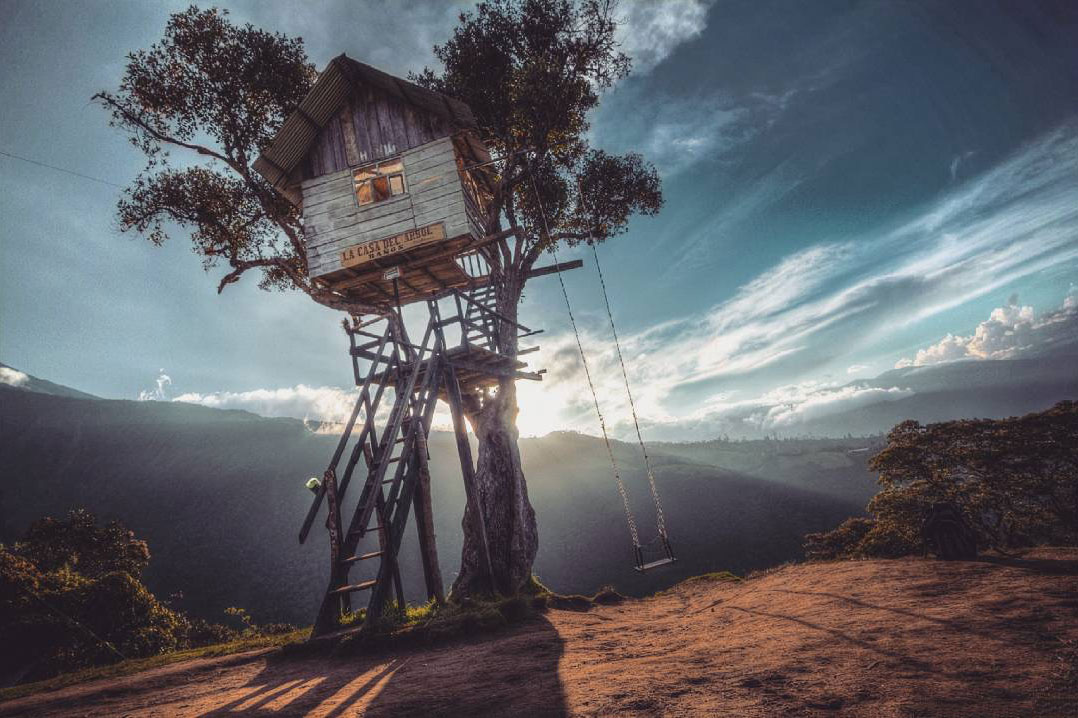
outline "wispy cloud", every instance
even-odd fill
[[[618,37],[622,51],[634,59],[634,73],[646,73],[664,60],[681,44],[699,37],[707,26],[707,14],[714,0],[667,0],[663,2],[631,2],[622,4],[619,8],[619,20]]]
[[[793,91],[779,96],[756,93],[746,97],[735,98],[722,91],[709,91],[693,96],[673,96],[660,91],[653,91],[644,99],[637,90],[611,97],[600,110],[592,136],[596,144],[618,152],[629,151],[640,152],[654,162],[664,176],[673,176],[700,162],[723,163],[733,151],[744,146],[771,126],[789,105]]]
[[[847,366],[894,332],[1041,271],[1078,264],[1078,129],[1072,125],[1035,141],[991,171],[957,186],[912,220],[892,231],[844,242],[819,244],[794,253],[741,287],[734,296],[704,312],[622,337],[641,413],[650,426],[691,426],[707,418],[738,416],[743,423],[776,426],[852,403],[902,397],[898,390],[814,386],[781,403],[773,392],[746,400],[743,387],[757,385],[777,369],[804,374],[821,365],[845,359]],[[598,428],[588,403],[572,342],[565,336],[549,338],[535,365],[552,367],[549,386],[522,391],[523,417],[532,406],[544,405],[543,413],[587,432]],[[628,408],[609,334],[600,327],[586,332],[585,343],[609,424],[619,432],[628,427]],[[1006,352],[1006,341],[1022,343],[1024,334],[1012,331],[1030,318],[1021,308],[1013,308],[997,322],[1013,332],[1000,337],[995,330],[963,339],[964,351]],[[1055,313],[1040,320],[1044,329],[1073,332]]]
[[[1028,276],[1078,263],[1078,130],[1070,126],[1041,138],[989,172],[958,185],[900,227],[877,235],[813,245],[790,255],[746,283],[728,299],[704,311],[621,336],[639,417],[652,439],[778,430],[792,432],[808,420],[864,405],[908,397],[908,389],[819,382],[790,383],[790,377],[811,376],[814,368],[829,363],[837,372],[860,373],[867,352],[892,333]],[[526,436],[565,427],[596,434],[598,427],[573,337],[563,333],[550,335],[529,364],[550,370],[543,383],[520,382],[520,429]],[[924,349],[921,364],[959,348],[966,355],[1005,356],[1029,345],[1044,345],[1040,332],[1073,332],[1074,298],[1057,311],[1038,318],[1018,304],[1001,308],[971,336],[951,337],[946,347]],[[338,422],[347,417],[356,396],[352,388],[298,386],[242,392],[185,393],[176,399],[222,408],[239,408],[270,416],[288,416]],[[583,340],[608,426],[619,438],[632,436],[631,416],[614,347],[602,320],[582,322]]]
[[[169,398],[169,390],[172,384],[172,380],[170,376],[166,374],[164,369],[159,369],[158,376],[155,381],[154,387],[150,389],[140,391],[137,398],[138,401],[167,401]]]

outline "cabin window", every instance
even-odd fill
[[[405,193],[406,189],[404,178],[403,164],[400,159],[396,159],[366,166],[354,171],[354,187],[357,201],[360,206],[380,202]]]

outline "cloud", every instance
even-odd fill
[[[732,297],[703,311],[636,332],[622,331],[622,344],[639,413],[644,423],[671,438],[727,427],[772,428],[796,423],[815,413],[905,396],[897,389],[842,389],[817,386],[785,400],[767,390],[776,383],[808,376],[823,366],[849,366],[903,329],[1022,279],[1078,266],[1078,127],[1068,126],[1024,147],[994,169],[958,185],[904,224],[879,234],[816,244],[791,254],[742,285]],[[598,424],[580,371],[571,334],[549,335],[532,365],[552,368],[542,387],[521,387],[521,428],[526,434],[563,427],[597,434]],[[1073,321],[1078,297],[1070,297],[1060,311],[1035,319],[1020,305],[996,310],[989,325],[969,337],[952,338],[936,351],[948,356],[958,348],[992,358],[1018,353],[1027,345],[1042,347],[1078,337]],[[625,439],[632,429],[629,409],[608,328],[601,321],[582,328],[583,341],[607,423],[614,434]]]
[[[954,156],[949,167],[950,179],[952,183],[956,181],[959,169],[961,165],[975,154],[973,151],[968,151]]]
[[[707,26],[707,15],[713,0],[666,0],[662,2],[629,2],[619,6],[619,24],[617,35],[622,50],[634,60],[634,73],[645,74],[668,57],[680,45],[699,37]]]
[[[793,435],[811,432],[811,422],[848,411],[882,402],[899,400],[914,395],[912,389],[896,387],[883,388],[810,382],[778,387],[752,399],[719,402],[709,410],[667,421],[646,421],[645,428],[648,439],[681,441],[707,439],[725,434],[733,436],[752,437],[768,434]]]
[[[847,386],[835,387],[810,384],[782,388],[764,395],[759,402],[766,410],[758,427],[765,430],[770,429],[792,428],[807,421],[884,401],[892,401],[913,395],[913,390],[898,387],[882,388]],[[775,400],[773,404],[768,404],[769,400]]]
[[[436,62],[431,49],[450,38],[460,12],[473,12],[477,3],[459,0],[429,3],[407,3],[407,12],[384,12],[367,3],[357,3],[352,0],[326,0],[318,5],[319,12],[295,12],[292,6],[244,0],[232,10],[236,22],[250,22],[304,38],[312,56],[320,66],[342,51],[393,73],[417,71]],[[620,21],[617,34],[622,50],[634,59],[634,74],[645,74],[668,57],[679,45],[700,36],[707,24],[707,14],[713,0],[666,0],[662,2],[625,2],[618,7],[617,16]],[[350,29],[342,43],[342,26]]]
[[[794,92],[776,96],[758,93],[737,99],[721,91],[711,91],[692,96],[674,96],[660,89],[650,89],[645,97],[636,86],[623,93],[613,93],[599,109],[591,136],[592,143],[614,152],[639,152],[654,162],[664,176],[673,176],[701,161],[727,162],[734,152],[768,129],[787,108]]]
[[[847,368],[846,373],[850,375],[856,374],[864,372],[870,368],[866,365],[862,364],[853,364]]]
[[[173,401],[197,404],[213,408],[246,410],[266,417],[289,417],[324,422],[337,423],[347,421],[357,397],[356,389],[343,389],[335,387],[314,387],[300,384],[293,387],[270,389],[258,389],[240,392],[225,391],[205,393],[190,392],[179,395]]]
[[[741,287],[735,297],[686,322],[686,333],[675,342],[674,355],[689,358],[679,373],[687,382],[750,372],[782,360],[808,362],[841,356],[842,351],[970,300],[999,287],[1047,269],[1073,265],[1078,258],[1078,132],[1073,126],[1030,145],[997,169],[947,195],[918,218],[888,233],[841,243],[820,244],[794,253]],[[978,339],[982,351],[992,351],[993,334]]]
[[[0,383],[16,387],[20,387],[26,385],[29,381],[29,376],[23,372],[6,366],[0,366]]]
[[[166,374],[164,369],[160,369],[154,388],[147,390],[141,390],[137,398],[138,401],[168,401],[168,390],[172,383],[172,379]]]
[[[931,365],[961,360],[1010,359],[1033,355],[1041,355],[1063,347],[1072,347],[1078,339],[1078,297],[1073,293],[1065,298],[1061,307],[1036,319],[1033,306],[1019,306],[1014,296],[1007,305],[993,309],[988,320],[979,323],[971,335],[963,336],[948,334],[938,342],[918,351],[913,358],[904,358],[895,363],[896,368]]]

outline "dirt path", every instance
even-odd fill
[[[287,659],[259,654],[179,664],[125,678],[81,685],[0,705],[0,716],[293,716],[521,715],[628,716],[935,716],[984,718],[1078,716],[1078,657],[1064,652],[1078,640],[1078,549],[1045,549],[1017,558],[958,563],[917,560],[849,562],[788,567],[742,583],[687,582],[666,595],[578,613],[558,610],[494,639],[375,657],[344,659]]]

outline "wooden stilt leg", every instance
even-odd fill
[[[430,476],[428,464],[428,448],[426,438],[420,430],[416,443],[418,474],[414,502],[417,530],[428,600],[432,599],[440,604],[445,602],[444,587],[438,559],[434,526]]]
[[[480,539],[481,563],[486,568],[491,594],[495,593],[492,568],[481,501],[476,485],[474,464],[472,459],[471,448],[468,440],[463,411],[463,403],[459,383],[453,370],[447,367],[444,373],[444,379],[462,471],[467,501],[472,510],[472,515],[477,522]]]

